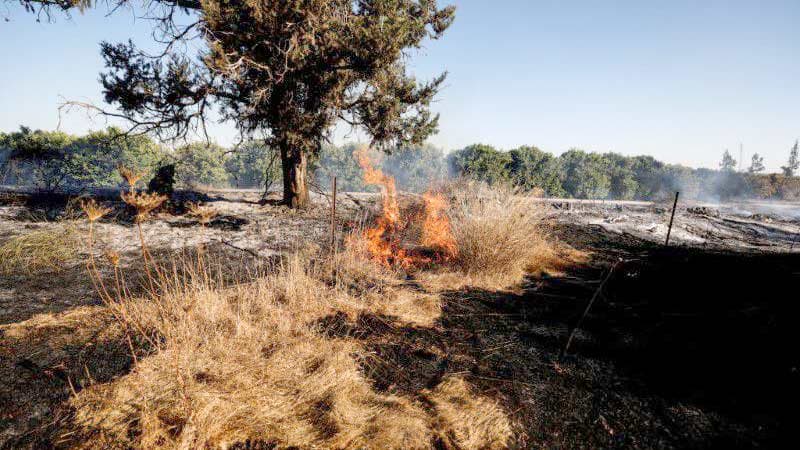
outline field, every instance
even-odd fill
[[[395,241],[379,241],[393,247],[384,261],[360,257],[369,231],[398,226],[387,218],[385,197],[362,193],[339,193],[336,214],[336,255],[330,253],[330,196],[316,193],[311,209],[297,212],[272,203],[259,203],[256,191],[225,191],[180,195],[141,224],[141,239],[132,212],[113,195],[97,200],[111,211],[90,225],[77,201],[7,192],[0,208],[0,305],[0,447],[162,448],[217,447],[250,448],[733,448],[777,447],[788,428],[798,380],[797,331],[786,322],[797,314],[800,248],[794,241],[800,228],[793,205],[680,205],[668,248],[663,245],[671,205],[625,202],[584,202],[520,197],[517,203],[497,203],[523,213],[523,221],[490,207],[502,197],[489,191],[453,191],[444,196],[458,254],[449,255],[447,242],[427,242],[426,226],[440,225],[430,199],[398,193],[398,212],[409,220],[426,211],[424,224]],[[189,209],[191,200],[213,208],[213,218]],[[488,244],[478,236],[494,236]]]

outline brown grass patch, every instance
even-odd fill
[[[512,429],[510,423],[505,419],[502,408],[495,402],[484,397],[474,395],[468,383],[461,378],[452,377],[445,380],[429,393],[428,397],[435,407],[441,419],[446,422],[441,428],[452,431],[454,439],[460,448],[477,449],[505,449],[512,435]]]
[[[367,359],[362,342],[352,338],[330,336],[324,328],[325,319],[342,314],[352,321],[362,314],[390,314],[402,322],[432,325],[439,311],[438,297],[404,291],[401,282],[380,269],[374,269],[343,254],[335,266],[314,255],[304,254],[291,257],[272,272],[250,283],[224,287],[201,272],[170,284],[162,295],[110,305],[126,329],[150,343],[152,354],[139,360],[132,372],[114,382],[85,389],[72,402],[75,409],[74,431],[67,437],[80,446],[95,448],[224,448],[243,443],[273,444],[279,448],[432,448],[437,440],[464,448],[491,448],[507,440],[508,419],[498,406],[465,388],[453,395],[449,386],[413,397],[375,390],[359,364]],[[453,413],[450,405],[455,394],[470,412]]]
[[[64,264],[77,259],[80,243],[80,238],[73,223],[63,223],[50,228],[32,231],[12,238],[0,245],[0,274],[6,275],[17,274],[26,274],[41,271],[59,271]]]

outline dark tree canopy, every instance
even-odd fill
[[[436,0],[146,0],[147,17],[155,18],[155,37],[165,45],[162,54],[148,55],[131,42],[100,44],[108,71],[101,76],[106,102],[117,107],[119,113],[103,113],[130,120],[132,133],[152,133],[163,139],[185,138],[189,132],[204,131],[211,110],[215,108],[215,117],[234,124],[243,138],[259,134],[280,151],[283,169],[285,202],[298,208],[307,204],[306,174],[308,157],[317,153],[333,127],[341,121],[366,132],[376,146],[384,149],[421,143],[438,128],[438,116],[431,114],[429,106],[445,78],[445,74],[421,84],[406,72],[406,60],[429,39],[438,39],[454,20],[455,7],[438,7]],[[72,5],[86,6],[87,0],[21,0],[31,8],[46,6],[68,9]],[[180,43],[191,40],[205,44],[199,54],[192,54]],[[112,4],[124,4],[129,0],[110,0]]]

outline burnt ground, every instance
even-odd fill
[[[716,246],[666,247],[605,226],[576,220],[558,220],[554,232],[563,241],[592,255],[588,262],[559,277],[532,278],[516,294],[472,289],[444,292],[443,317],[432,327],[397,326],[393,318],[367,316],[354,323],[331,317],[329,332],[361,337],[370,351],[362,366],[377,387],[413,396],[452,374],[465,377],[479,390],[500,400],[517,424],[516,448],[784,448],[789,425],[797,422],[793,409],[797,405],[800,357],[796,349],[800,254],[747,248],[727,249]],[[26,292],[9,291],[10,310],[0,329],[0,448],[47,448],[58,440],[61,421],[68,419],[67,398],[85,382],[105,382],[125,373],[131,368],[130,343],[114,333],[98,337],[82,327],[89,320],[112,321],[89,305],[97,304],[90,293],[78,295],[62,287],[50,299],[45,275],[39,284],[5,280]],[[255,210],[250,203],[220,202],[227,217],[248,219],[239,229],[211,228],[206,237],[234,259],[239,247],[266,257],[289,246],[284,243],[299,223],[324,237],[325,210],[298,216],[270,206]],[[186,234],[184,245],[193,245],[196,232],[179,217],[164,216],[148,226],[149,240],[168,243]],[[568,335],[603,278],[609,280],[578,330],[568,355],[560,355]],[[123,226],[104,224],[108,244],[120,248],[131,232]],[[16,234],[25,226],[46,227],[50,224],[15,219],[6,223],[7,231]],[[24,309],[22,303],[40,306]],[[408,287],[416,287],[412,275]]]
[[[532,280],[522,294],[512,294],[470,290],[447,293],[441,327],[392,329],[381,325],[385,318],[364,318],[347,332],[369,338],[374,356],[363,364],[379,387],[413,394],[437,384],[442,377],[457,373],[502,400],[519,424],[518,448],[785,448],[785,436],[798,400],[798,371],[797,290],[800,279],[800,254],[746,253],[685,248],[663,248],[629,236],[604,233],[600,227],[560,226],[559,234],[578,248],[594,250],[595,261],[563,277]],[[567,336],[599,284],[617,260],[621,260],[581,326],[568,354],[560,356]]]

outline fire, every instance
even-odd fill
[[[411,252],[401,246],[400,236],[407,226],[401,220],[400,211],[397,200],[397,192],[394,178],[384,173],[374,165],[368,154],[369,149],[365,147],[357,150],[354,154],[363,172],[363,178],[366,184],[380,186],[382,201],[382,214],[376,221],[375,226],[365,231],[366,249],[373,260],[388,266],[396,265],[406,268],[416,265],[429,263],[434,260],[448,260],[457,254],[457,247],[451,232],[449,220],[444,212],[448,205],[444,196],[439,193],[428,192],[423,195],[425,209],[420,244],[437,253],[435,258],[426,257],[418,252]]]
[[[363,172],[363,177],[366,184],[380,186],[383,210],[374,227],[367,230],[364,235],[368,252],[373,259],[387,266],[396,264],[404,267],[410,265],[411,261],[404,249],[400,247],[397,234],[401,229],[399,208],[397,202],[397,195],[394,177],[385,175],[380,169],[375,168],[368,154],[368,147],[357,150],[354,154]]]
[[[457,255],[457,246],[454,238],[452,234],[449,220],[445,213],[448,204],[444,196],[440,193],[429,191],[422,195],[425,203],[425,219],[423,224],[421,244],[427,247],[440,251],[444,259],[449,259]]]

